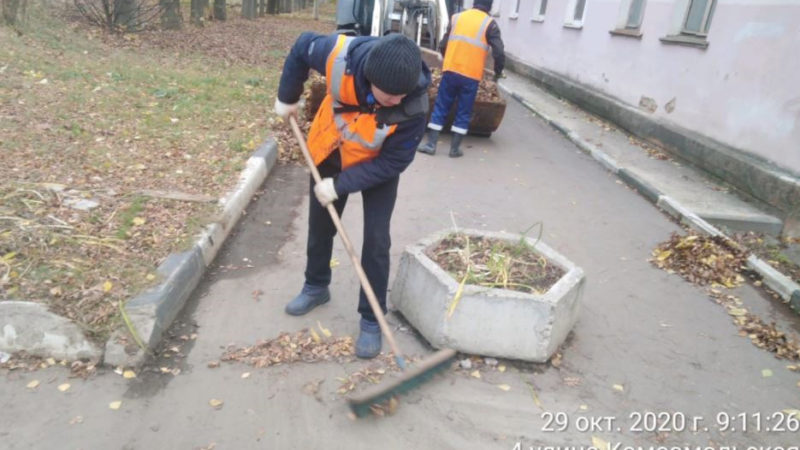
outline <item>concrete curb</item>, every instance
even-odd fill
[[[236,187],[219,201],[223,213],[218,221],[206,227],[192,248],[185,252],[170,255],[157,269],[164,280],[161,284],[151,288],[127,302],[124,308],[137,336],[132,336],[127,327],[123,326],[114,333],[105,345],[104,363],[115,366],[138,367],[143,363],[147,355],[157,346],[165,332],[180,311],[240,217],[254,194],[277,162],[278,153],[276,140],[270,138],[248,160]],[[127,341],[127,345],[120,343],[120,338]],[[143,349],[134,343],[139,340]]]
[[[581,138],[577,133],[540,111],[536,107],[521,96],[498,83],[501,89],[574,143],[583,151],[591,156],[610,172],[617,174],[619,178],[669,215],[686,225],[704,234],[712,236],[721,236],[729,240],[721,231],[675,200],[664,194],[629,170],[623,167],[615,160],[597,147]],[[766,262],[752,254],[747,260],[748,268],[759,274],[766,285],[777,293],[796,312],[800,315],[800,286],[788,277],[776,270]]]

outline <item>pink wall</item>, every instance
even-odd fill
[[[800,1],[738,0],[718,0],[711,24],[707,49],[665,44],[658,39],[670,33],[674,6],[674,0],[647,0],[641,39],[608,34],[617,22],[621,0],[588,0],[582,30],[563,27],[568,0],[550,0],[544,23],[531,22],[534,0],[522,0],[518,20],[508,18],[516,0],[494,0],[502,2],[498,21],[503,35],[507,53],[533,66],[549,70],[598,89],[631,105],[638,105],[642,95],[654,99],[659,107],[653,115],[765,158],[800,173]],[[674,111],[667,113],[663,105],[676,98]]]

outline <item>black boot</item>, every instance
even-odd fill
[[[417,149],[417,151],[430,155],[434,155],[436,150],[436,145],[440,131],[429,129],[427,136],[427,142],[420,145]]]
[[[456,133],[453,133],[451,141],[451,145],[449,155],[451,157],[459,157],[463,156],[463,152],[459,148],[464,135]]]

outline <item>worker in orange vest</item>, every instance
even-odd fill
[[[453,15],[445,35],[440,44],[440,51],[444,58],[441,79],[432,115],[430,120],[427,141],[418,147],[418,151],[430,155],[435,155],[437,139],[453,103],[457,101],[457,110],[451,129],[453,133],[449,157],[461,157],[463,153],[459,147],[468,130],[474,104],[480,81],[483,77],[486,58],[490,47],[494,61],[494,81],[502,77],[505,60],[504,47],[499,27],[489,14],[492,6],[492,0],[474,0],[473,8]]]
[[[364,212],[363,241],[361,263],[382,308],[385,313],[390,263],[390,221],[395,203],[400,175],[414,159],[416,149],[424,134],[428,105],[427,88],[430,83],[430,71],[422,61],[420,51],[414,42],[399,34],[376,37],[351,37],[339,34],[323,35],[307,32],[297,39],[285,61],[274,110],[282,118],[297,114],[299,100],[311,68],[326,76],[327,92],[312,123],[308,138],[309,150],[322,178],[321,183],[310,182],[309,220],[305,282],[300,293],[286,305],[285,312],[291,315],[302,315],[330,300],[331,258],[336,228],[325,207],[332,204],[341,215],[350,193],[361,192]],[[382,342],[380,328],[362,288],[359,296],[360,330],[355,349],[357,357],[372,358],[380,353]]]

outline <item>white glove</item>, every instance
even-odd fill
[[[338,197],[334,185],[334,181],[332,177],[322,179],[319,183],[315,184],[314,188],[314,192],[319,203],[324,207],[336,200]]]
[[[283,119],[287,119],[289,115],[297,116],[298,107],[299,103],[289,104],[281,102],[277,97],[274,106],[275,113]]]

